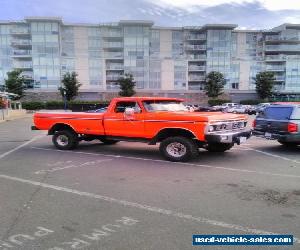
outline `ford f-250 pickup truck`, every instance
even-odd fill
[[[81,140],[89,141],[97,139],[106,144],[114,144],[121,140],[126,141],[136,141],[145,142],[151,145],[160,144],[159,150],[166,159],[172,161],[187,161],[199,154],[199,148],[204,148],[212,152],[223,152],[230,149],[235,143],[239,144],[247,140],[251,135],[251,130],[246,129],[247,119],[246,115],[227,114],[220,112],[189,112],[183,104],[184,100],[175,98],[145,97],[125,97],[113,99],[105,112],[101,113],[67,112],[53,113],[55,112],[37,112],[34,116],[34,125],[31,129],[43,130],[47,130],[49,135],[52,135],[53,144],[59,149],[74,149]]]

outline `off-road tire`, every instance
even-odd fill
[[[78,135],[74,132],[70,130],[64,130],[60,131],[57,131],[52,137],[52,141],[55,147],[61,150],[69,150],[73,149],[77,147],[79,142],[78,137]]]
[[[190,160],[194,158],[198,155],[198,148],[195,142],[191,139],[185,137],[177,136],[175,137],[169,137],[163,140],[160,144],[159,148],[160,152],[164,158],[170,161],[177,162],[185,162]],[[177,142],[177,145],[181,147],[183,150],[182,154],[178,153],[178,156],[175,155],[170,153],[170,149],[172,145],[176,145]]]

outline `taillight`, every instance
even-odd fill
[[[298,130],[298,125],[294,123],[288,123],[288,132],[297,132]]]
[[[252,127],[255,128],[256,126],[256,120],[253,120]]]

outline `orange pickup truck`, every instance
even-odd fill
[[[247,140],[251,135],[251,130],[246,129],[247,119],[246,115],[227,114],[220,112],[189,112],[183,104],[184,100],[175,98],[153,97],[125,97],[123,98],[116,98],[112,100],[106,111],[99,113],[71,112],[62,112],[58,113],[50,112],[39,112],[35,113],[33,130],[47,130],[49,135],[52,135],[52,141],[57,148],[62,150],[67,149],[74,149],[78,144],[80,140],[89,141],[97,139],[106,144],[114,144],[121,140],[126,141],[136,141],[145,142],[151,145],[160,143],[159,149],[162,155],[167,159],[171,161],[187,161],[197,156],[200,147],[212,152],[223,152],[230,149],[235,143],[239,144]]]

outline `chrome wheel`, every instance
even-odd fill
[[[169,144],[166,148],[167,153],[173,157],[181,157],[185,155],[187,151],[186,146],[178,142],[173,142]]]
[[[59,135],[56,140],[58,145],[61,146],[65,146],[69,144],[69,138],[65,135]]]

